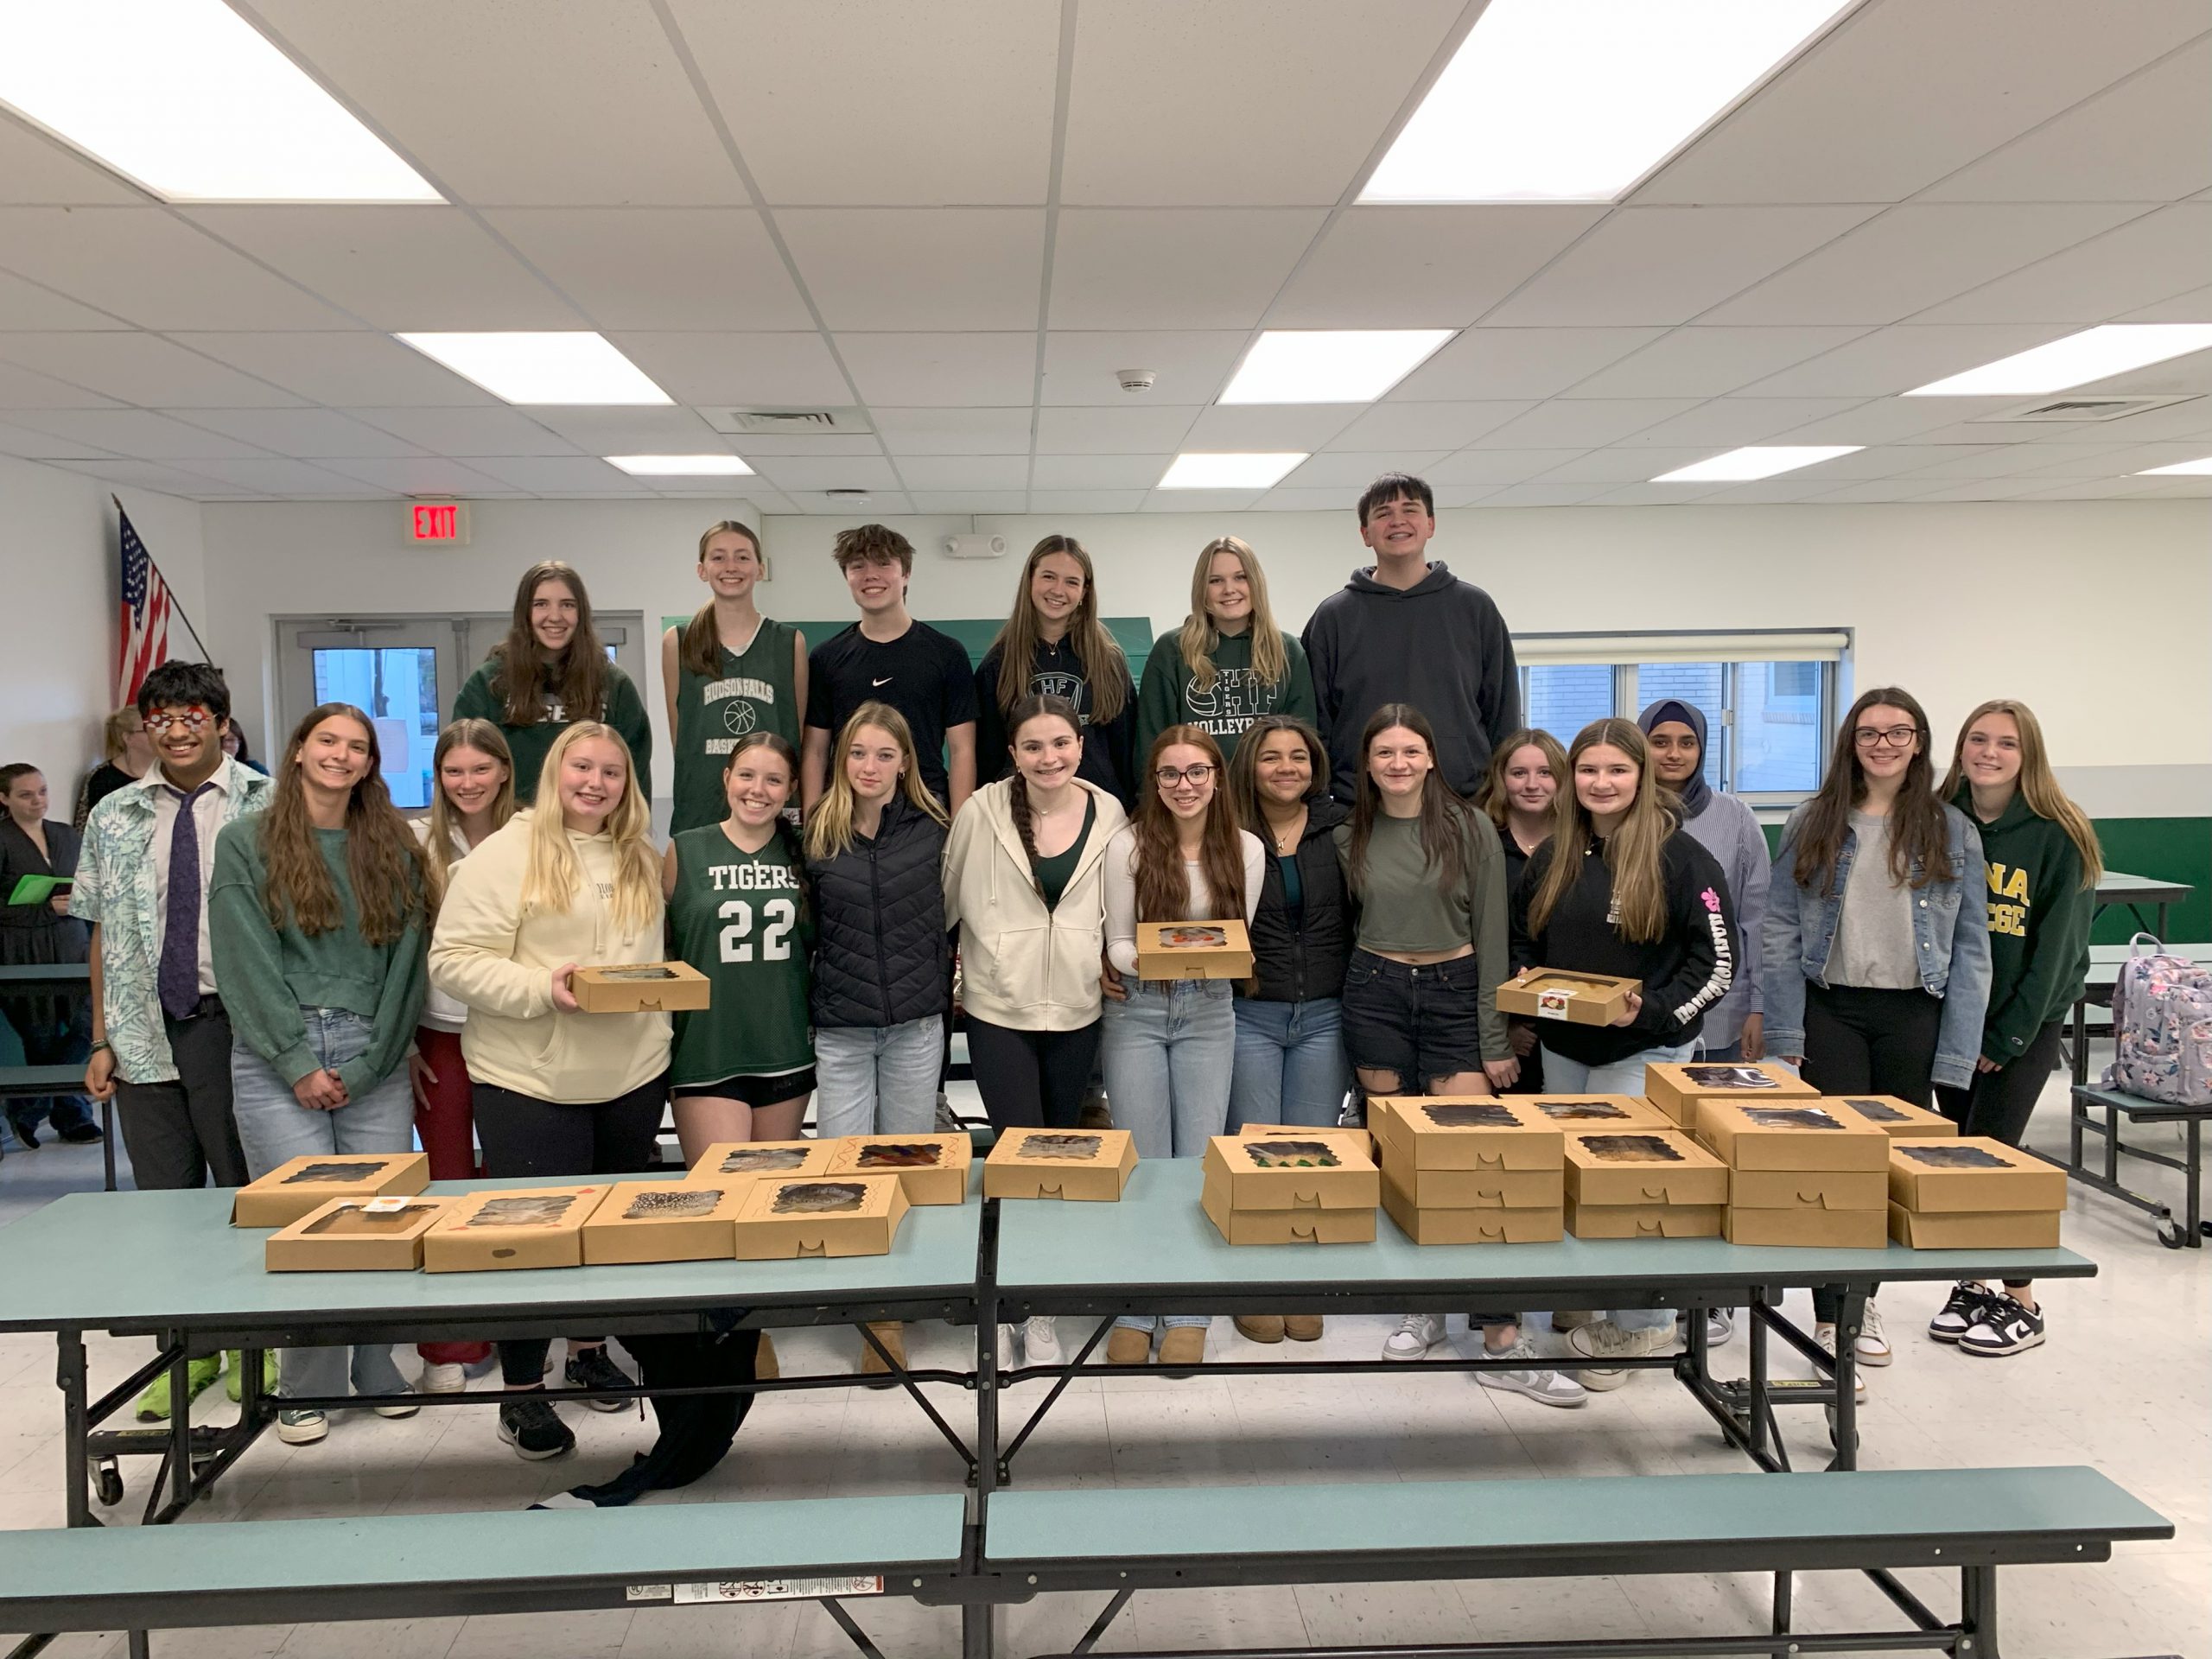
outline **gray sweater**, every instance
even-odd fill
[[[1705,1015],[1702,1039],[1708,1050],[1730,1047],[1738,1043],[1746,1017],[1762,1011],[1760,984],[1761,948],[1759,937],[1767,904],[1771,861],[1766,841],[1751,808],[1738,797],[1716,791],[1711,795],[1705,810],[1682,826],[1720,864],[1734,901],[1741,957],[1729,993]]]

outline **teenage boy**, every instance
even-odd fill
[[[116,1099],[135,1185],[143,1191],[242,1185],[249,1177],[232,1112],[232,1028],[213,980],[207,899],[220,828],[266,805],[271,779],[226,756],[220,741],[231,709],[222,674],[206,664],[167,662],[146,675],[136,704],[154,752],[147,773],[105,798],[89,816],[71,900],[71,913],[91,924],[90,971],[92,1042],[85,1088],[97,1100]],[[137,1416],[156,1421],[169,1415],[169,1378],[166,1371],[139,1400]],[[220,1355],[190,1362],[191,1390],[195,1395],[221,1372]],[[232,1398],[238,1398],[239,1372],[232,1354]]]
[[[1302,635],[1319,707],[1321,729],[1333,762],[1332,793],[1345,802],[1353,798],[1363,724],[1386,702],[1407,702],[1427,715],[1438,736],[1437,770],[1452,788],[1471,799],[1481,786],[1493,746],[1520,726],[1517,667],[1507,626],[1490,595],[1424,556],[1435,531],[1433,492],[1426,481],[1391,473],[1377,479],[1360,498],[1357,509],[1362,543],[1375,555],[1375,564],[1354,570],[1344,588],[1318,606]]]
[[[852,714],[866,701],[880,701],[899,711],[912,729],[923,783],[956,814],[975,786],[976,712],[973,671],[964,650],[952,638],[912,618],[906,602],[914,552],[906,538],[881,524],[868,524],[839,533],[833,554],[861,612],[861,620],[823,642],[810,656],[802,770],[803,804],[809,811],[827,789],[832,742]]]

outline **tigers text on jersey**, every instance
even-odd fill
[[[747,854],[732,842],[721,823],[683,831],[673,838],[677,871],[668,912],[679,957],[709,978],[711,987],[709,1008],[677,1014],[671,1081],[678,1087],[696,1087],[740,1076],[772,1076],[811,1066],[808,957],[813,931],[791,840],[777,833],[757,853]]]

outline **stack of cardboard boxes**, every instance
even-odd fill
[[[1815,1097],[1755,1104],[1701,1100],[1696,1109],[1700,1138],[1729,1168],[1729,1192],[1722,1235],[1732,1243],[1877,1248],[1886,1246],[1890,1138],[1880,1129],[1835,1111]]]
[[[1694,1136],[1700,1132],[1700,1109],[1706,1101],[1732,1101],[1740,1103],[1790,1103],[1816,1097],[1817,1091],[1786,1069],[1772,1064],[1691,1062],[1647,1065],[1645,1080],[1648,1099],[1685,1133]]]
[[[1535,1097],[1392,1096],[1370,1101],[1369,1123],[1382,1153],[1382,1202],[1400,1229],[1418,1244],[1553,1242],[1564,1236],[1565,1130]]]
[[[2018,1249],[2056,1247],[2067,1192],[2066,1171],[1986,1136],[1894,1141],[1889,1148],[1888,1213],[1890,1236],[1916,1249],[1982,1248]]]
[[[1565,1135],[1567,1230],[1581,1238],[1719,1237],[1731,1182],[1728,1166],[1681,1131],[1656,1122],[1611,1129],[1569,1129]]]
[[[1359,1144],[1357,1131],[1316,1130],[1300,1135],[1213,1137],[1209,1141],[1203,1164],[1202,1209],[1230,1244],[1368,1243],[1375,1239],[1379,1173]]]

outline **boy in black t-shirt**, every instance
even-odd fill
[[[880,701],[899,710],[912,728],[924,784],[956,814],[975,786],[976,714],[973,671],[965,652],[955,639],[912,618],[906,602],[914,551],[906,538],[884,525],[868,524],[839,533],[833,553],[861,613],[860,621],[834,635],[810,652],[802,769],[803,804],[810,811],[828,787],[832,744],[851,715],[866,701]]]

